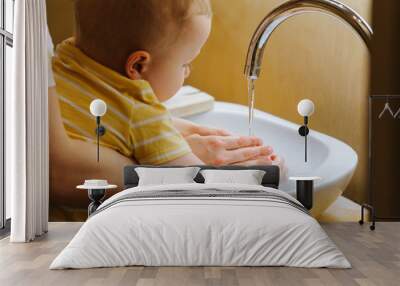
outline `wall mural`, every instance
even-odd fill
[[[196,9],[188,9],[186,2],[170,9],[160,10],[158,1],[148,1],[146,11],[129,7],[125,9],[105,7],[102,1],[48,1],[48,21],[50,136],[51,164],[50,221],[85,221],[89,212],[93,212],[104,199],[124,189],[123,167],[136,164],[156,166],[229,165],[253,166],[258,165],[274,165],[280,167],[280,189],[295,197],[300,185],[301,178],[311,178],[313,193],[311,214],[322,221],[359,220],[359,204],[364,201],[366,193],[358,193],[357,183],[363,184],[366,171],[366,143],[367,122],[362,123],[363,128],[355,132],[345,125],[360,125],[367,111],[366,79],[368,74],[366,63],[367,52],[360,39],[348,32],[348,27],[327,16],[316,29],[315,21],[321,21],[321,15],[295,17],[282,27],[266,50],[264,62],[251,56],[259,54],[251,39],[259,22],[276,6],[271,3],[248,5],[225,10],[220,2],[197,1]],[[318,52],[311,52],[311,46],[316,44],[307,33],[307,28],[314,29],[316,34],[324,37],[326,28],[343,38],[343,45],[357,46],[349,57],[354,63],[354,71],[334,72],[338,79],[327,80],[332,70],[326,67],[330,63],[339,70],[349,68],[345,58],[333,62]],[[349,110],[339,104],[347,103],[346,94],[352,92],[357,95],[351,105],[359,103],[366,109],[354,110],[354,121],[335,121],[331,112],[342,113],[347,120]],[[238,27],[232,11],[243,11],[258,17],[251,17],[244,13],[242,26]],[[368,23],[358,14],[363,31],[360,35],[364,41],[368,41]],[[360,86],[348,88],[349,73],[359,76]],[[298,47],[296,55],[284,51],[294,38]],[[321,38],[319,43],[328,54],[337,52]],[[354,5],[365,15],[370,6],[370,0],[361,5]],[[302,37],[293,37],[300,22],[303,26]],[[246,76],[243,72],[248,54]],[[330,103],[338,110],[332,111]],[[345,30],[349,35],[341,36]]]

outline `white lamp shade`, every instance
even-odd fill
[[[92,101],[90,105],[90,111],[92,115],[97,117],[100,116],[100,117],[104,115],[105,114],[107,110],[107,106],[105,102],[103,100],[99,99],[96,99]]]
[[[314,104],[311,100],[307,99],[303,99],[305,100],[301,100],[298,105],[298,112],[301,116],[306,117],[311,116],[314,112],[315,108]]]

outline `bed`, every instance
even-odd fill
[[[71,241],[50,265],[50,269],[91,268],[97,267],[144,266],[271,266],[350,268],[350,264],[342,253],[330,239],[318,223],[299,202],[285,192],[278,190],[279,182],[279,168],[275,166],[262,166],[242,167],[230,166],[217,168],[225,170],[261,170],[265,171],[260,185],[205,183],[202,175],[198,173],[193,183],[177,184],[164,184],[148,186],[138,186],[139,177],[136,171],[139,166],[129,166],[124,169],[125,190],[107,199],[85,223]],[[198,166],[202,170],[216,169],[210,166]]]

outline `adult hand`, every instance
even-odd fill
[[[280,171],[280,180],[283,181],[287,178],[288,174],[288,170],[283,158],[280,157],[275,154],[273,154],[269,156],[263,156],[253,159],[237,163],[235,165],[247,166],[262,165],[274,165],[279,167]]]
[[[277,165],[282,168],[284,163],[279,157],[274,154],[271,147],[263,146],[262,140],[253,136],[233,136],[230,132],[220,129],[211,128],[199,125],[184,119],[178,118],[173,118],[174,125],[183,136],[189,144],[194,154],[206,164],[215,165],[229,165],[231,164],[247,166],[256,165]]]
[[[181,134],[184,137],[190,136],[196,134],[203,136],[227,136],[232,135],[231,133],[225,130],[221,129],[211,128],[194,123],[188,120],[183,119],[181,118],[173,117],[172,120],[173,124],[175,127]]]

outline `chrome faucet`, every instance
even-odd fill
[[[264,50],[272,34],[279,25],[292,16],[310,12],[318,12],[334,16],[349,24],[355,30],[365,43],[369,49],[373,33],[372,29],[368,23],[355,11],[341,2],[334,0],[290,0],[277,7],[264,18],[253,35],[248,51],[245,69],[245,74],[248,79],[255,80],[259,77],[263,58]]]

